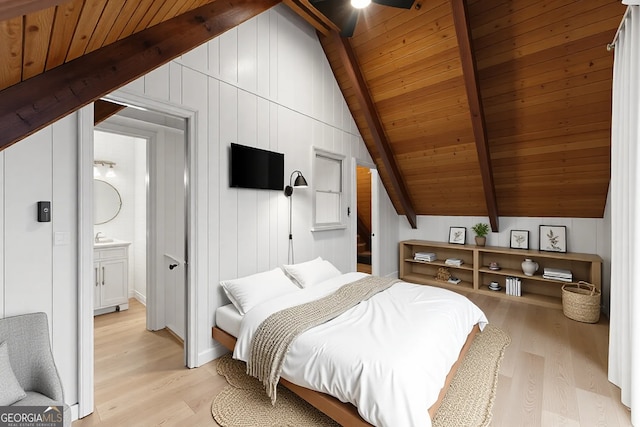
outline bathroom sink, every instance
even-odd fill
[[[119,244],[117,242],[117,241],[111,238],[101,238],[94,242],[94,248],[110,247],[110,246]]]

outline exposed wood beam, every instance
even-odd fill
[[[103,100],[96,100],[94,104],[94,126],[102,122],[120,111],[126,106]]]
[[[478,76],[466,4],[465,0],[451,0],[454,22],[467,95],[480,168],[489,220],[493,232],[499,232],[498,210],[489,149],[485,118],[482,103],[478,80]]]
[[[16,17],[25,15],[30,13],[49,8],[49,7],[65,3],[65,0],[0,0],[0,21],[4,21]]]
[[[321,13],[307,0],[282,0],[286,5],[311,25],[319,32],[327,37],[331,31],[339,31],[338,27]]]
[[[137,33],[4,90],[0,92],[0,149],[3,149],[72,112],[92,102],[190,50],[276,5],[280,0],[225,0],[208,4]]]
[[[412,228],[417,228],[416,214],[398,167],[375,106],[361,71],[354,51],[348,39],[339,35],[337,31],[332,31],[329,36],[334,42],[353,88],[370,130],[376,147],[389,177],[391,184],[399,199],[408,220]]]

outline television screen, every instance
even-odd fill
[[[230,186],[234,187],[279,190],[283,190],[284,186],[284,154],[242,145],[231,143],[230,164]]]

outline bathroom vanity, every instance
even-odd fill
[[[96,242],[94,246],[94,315],[104,314],[110,312],[124,310],[128,309],[128,248],[131,242],[107,239],[111,241]]]

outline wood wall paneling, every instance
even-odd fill
[[[3,0],[0,4],[0,21],[6,20],[24,15],[54,6],[58,4],[60,0]]]
[[[23,71],[22,80],[27,79],[43,72],[44,71],[47,58],[49,40],[54,20],[55,12],[55,7],[51,7],[25,16],[24,23],[24,42]]]
[[[81,13],[84,0],[72,0],[57,6],[52,30],[50,38],[46,67],[47,71],[64,63],[66,59],[70,43],[74,35],[77,24]]]
[[[129,19],[130,15],[124,15],[123,12],[130,12],[132,6],[127,7],[127,1],[125,0],[125,4],[119,1],[108,1],[105,6],[96,23],[85,50],[85,54],[96,50],[104,46],[108,37],[116,22],[125,22]]]
[[[127,37],[147,27],[140,23],[145,17],[153,14],[152,6],[159,4],[154,0],[137,0],[137,6],[131,14],[126,22],[126,24],[118,36],[117,40]]]
[[[9,145],[21,137],[43,127],[54,120],[104,95],[115,87],[123,85],[147,71],[169,61],[182,53],[185,48],[196,46],[266,9],[273,3],[262,2],[258,4],[249,2],[245,8],[235,8],[231,5],[218,3],[195,10],[139,33],[127,39],[86,55],[70,64],[56,68],[46,73],[33,78],[26,84],[15,85],[3,91],[1,97],[4,101],[0,105],[4,106],[0,127],[11,132],[4,132],[2,146]],[[138,45],[143,45],[147,48],[140,54]],[[51,87],[60,88],[52,94]],[[169,38],[166,34],[175,34]],[[150,39],[155,43],[149,44]]]
[[[23,45],[22,41],[23,23],[22,16],[4,21],[0,21],[0,57],[5,59],[0,62],[0,88],[4,88],[17,83],[21,81],[22,73],[22,65]]]
[[[71,61],[85,54],[93,35],[99,20],[107,4],[107,0],[86,0],[80,14],[74,34],[66,56],[65,62]]]
[[[371,202],[372,180],[370,169],[359,165],[357,168],[356,180],[357,184],[357,205],[358,219],[361,220],[368,230],[372,232],[371,219]]]

